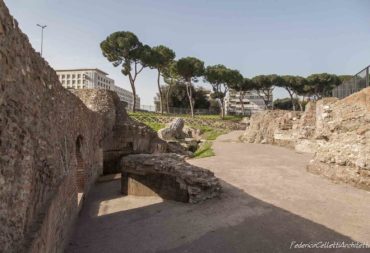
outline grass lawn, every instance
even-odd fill
[[[203,158],[213,156],[215,155],[213,150],[212,147],[213,142],[212,141],[216,139],[219,136],[228,132],[227,130],[216,129],[206,126],[193,126],[201,130],[201,134],[203,139],[207,140],[207,141],[200,145],[196,151],[195,150],[193,158]]]
[[[213,128],[208,126],[190,126],[197,129],[200,129],[202,138],[210,141],[214,140],[219,136],[223,134],[225,134],[229,131],[226,130]]]
[[[176,117],[189,118],[192,116],[188,114],[163,114],[151,112],[128,112],[129,115],[135,117],[135,116],[139,117],[146,116],[152,116],[171,117]],[[194,118],[205,119],[221,120],[221,118],[220,115],[195,115]],[[243,116],[235,115],[226,115],[222,120],[227,121],[234,121],[239,122],[241,119],[242,121]]]
[[[213,141],[219,136],[225,134],[229,132],[229,130],[217,128],[214,128],[210,126],[201,125],[197,124],[198,125],[186,124],[188,126],[196,129],[200,129],[201,138],[207,141],[201,144],[195,152],[193,158],[202,158],[206,157],[215,156],[212,147]],[[188,118],[192,116],[186,115],[161,114],[150,112],[129,112],[129,115],[143,123],[147,125],[155,131],[157,131],[165,127],[165,124],[156,122],[155,117],[177,117]],[[239,121],[243,118],[240,116],[227,116],[222,120],[219,115],[196,115],[195,118],[207,120],[230,121]]]
[[[150,127],[151,128],[155,131],[157,132],[159,130],[165,127],[165,124],[155,122],[151,122],[150,121],[146,122],[141,122],[143,123]]]
[[[205,141],[194,153],[194,157],[192,158],[203,158],[213,156],[215,155],[213,150],[212,147],[212,142],[208,141]]]

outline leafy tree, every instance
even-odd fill
[[[193,91],[194,97],[194,108],[197,109],[209,109],[210,105],[210,102],[207,95],[208,95],[210,91],[205,89],[202,87],[195,87]]]
[[[333,89],[334,88],[341,83],[341,81],[339,77],[333,74],[323,73],[319,74],[313,74],[307,77],[307,84],[305,88],[305,91],[316,99],[319,99],[329,94],[330,94]]]
[[[170,88],[170,85],[166,85],[162,86],[163,92],[170,94],[164,97],[164,102],[168,104],[168,112],[171,112],[170,107],[189,109],[189,103],[186,88],[186,84],[183,82],[178,82]],[[201,87],[192,87],[192,91],[194,102],[194,109],[209,109],[210,105],[210,102],[208,98],[209,91]],[[159,101],[159,95],[157,92],[157,97]]]
[[[189,104],[187,95],[186,91],[186,87],[185,83],[179,82],[178,82],[174,85],[167,85],[163,86],[163,91],[167,93],[168,93],[168,97],[165,98],[166,102],[167,104],[168,102],[169,109],[168,107],[168,112],[170,112],[170,107],[181,108],[189,108]],[[159,94],[157,94],[158,98]]]
[[[240,82],[240,80],[236,80],[236,78],[243,79],[242,75],[237,71],[231,70],[227,68],[223,65],[215,65],[213,66],[209,66],[206,68],[204,77],[206,81],[210,83],[213,89],[212,98],[218,101],[220,107],[221,117],[224,118],[225,112],[225,102],[224,100],[229,89],[229,86]]]
[[[168,86],[165,92],[166,96],[165,101],[166,99],[166,106],[168,114],[170,112],[169,105],[169,97],[171,90],[176,84],[180,82],[180,77],[177,71],[177,63],[174,59],[171,63],[166,66],[163,72],[163,75],[164,81]]]
[[[306,85],[306,81],[305,78],[298,76],[284,75],[286,76],[282,76],[282,80],[283,81],[279,82],[280,87],[285,88],[287,91],[290,97],[291,101],[291,106],[294,112],[296,109],[296,105],[300,105],[301,110],[303,109],[301,104],[299,103],[295,103],[294,100],[295,100],[299,101],[298,97],[298,93],[299,93],[303,90],[305,85]]]
[[[193,93],[193,86],[192,82],[196,82],[198,77],[202,76],[204,73],[204,62],[196,58],[192,57],[185,57],[187,58],[182,58],[178,61],[176,65],[178,74],[185,80],[187,94],[190,106],[191,114],[192,117],[194,117],[194,101],[192,91]]]
[[[241,74],[238,70],[229,70],[227,74],[226,84],[228,88],[235,87],[241,84],[243,84],[244,80],[243,76]],[[241,104],[243,111],[244,114],[244,104],[241,99]],[[224,102],[223,104],[223,109],[224,107]]]
[[[352,75],[339,75],[338,77],[340,81],[340,83],[344,83],[342,82],[350,80],[354,77]]]
[[[278,99],[274,100],[273,105],[274,105],[274,109],[288,110],[292,110],[293,109],[292,104],[292,100],[290,98],[285,98],[281,99]],[[300,103],[303,109],[304,107],[307,102],[300,102],[299,99],[295,98],[294,97],[293,102],[297,108],[297,106],[299,106]]]
[[[246,92],[247,92],[253,89],[253,84],[251,79],[247,78],[243,78],[242,80],[234,85],[233,84],[230,88],[234,90],[238,93],[240,102],[241,104],[243,115],[245,111],[244,104],[243,100],[244,100]]]
[[[128,76],[130,84],[132,89],[133,95],[133,112],[136,108],[136,91],[135,82],[137,77],[148,64],[152,58],[152,52],[150,47],[141,43],[138,38],[134,33],[126,31],[121,31],[119,32],[115,32],[108,36],[100,45],[103,55],[116,67],[121,65],[122,69],[121,71],[123,75]]]
[[[253,78],[252,79],[252,85],[253,89],[257,91],[258,95],[262,98],[265,104],[266,109],[270,107],[271,105],[272,96],[273,90],[275,86],[281,86],[283,81],[282,78],[276,75],[260,75]]]
[[[151,48],[153,49],[152,50],[152,56],[149,65],[152,69],[153,68],[157,69],[157,83],[159,94],[160,108],[162,115],[163,113],[163,108],[164,110],[163,101],[163,96],[160,82],[161,76],[166,69],[171,63],[174,60],[175,56],[175,52],[167,47],[162,45]]]

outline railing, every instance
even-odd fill
[[[155,106],[149,105],[140,105],[140,110],[144,111],[155,112],[156,110],[155,111]]]
[[[173,114],[190,114],[190,109],[188,108],[182,108],[174,107],[170,107],[169,110],[169,112],[167,112],[167,108],[164,108],[164,112],[166,113]],[[219,112],[215,110],[211,109],[194,109],[194,114],[197,115],[215,115],[219,114]],[[154,112],[160,113],[160,109],[157,107],[149,105],[141,105],[140,108],[141,111]]]
[[[368,66],[355,75],[350,79],[345,81],[341,84],[335,88],[333,89],[332,94],[333,97],[336,97],[341,99],[361,90],[365,88],[370,86],[370,76],[369,74],[370,70],[370,66]]]

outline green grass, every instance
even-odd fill
[[[193,158],[203,158],[213,156],[215,155],[213,150],[212,147],[213,142],[212,141],[216,139],[219,136],[228,132],[227,130],[215,129],[208,126],[190,126],[192,127],[200,129],[202,138],[206,140],[203,144],[201,144],[195,152]]]
[[[153,122],[141,122],[145,124],[151,128],[155,131],[157,131],[165,127],[165,125],[161,123]]]
[[[195,152],[193,158],[201,158],[213,156],[215,155],[212,146],[214,140],[219,136],[225,134],[230,131],[226,129],[215,128],[208,125],[199,125],[203,122],[201,120],[199,123],[193,124],[185,124],[188,126],[196,129],[200,129],[201,138],[207,141],[201,144]],[[141,122],[147,125],[155,131],[157,131],[165,127],[165,124],[153,121],[156,116],[161,117],[178,117],[189,118],[191,115],[186,115],[160,114],[149,112],[130,112],[129,115]],[[221,121],[220,116],[218,115],[196,115],[195,118],[207,120],[214,120]],[[225,116],[224,121],[239,121],[243,118],[239,116]],[[192,123],[193,121],[188,120]]]
[[[195,151],[193,159],[194,158],[202,158],[214,156],[215,154],[212,148],[212,142],[208,141],[206,141]]]
[[[200,129],[202,138],[206,140],[214,140],[219,136],[223,134],[226,134],[227,132],[226,130],[218,129],[207,126],[189,126],[198,129]]]
[[[188,114],[163,114],[151,112],[129,112],[128,114],[131,116],[139,116],[137,117],[146,116],[153,116],[172,117],[177,117],[188,118],[192,117]],[[221,120],[220,115],[195,115],[194,118],[205,119],[217,120]],[[238,122],[242,120],[243,116],[226,115],[223,120],[228,121],[233,121]]]

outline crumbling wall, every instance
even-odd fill
[[[128,116],[124,108],[124,104],[119,99],[119,98],[115,92],[103,90],[73,90],[72,92],[82,100],[88,108],[97,113],[103,118],[103,129],[104,137],[101,144],[104,152],[104,174],[115,173],[120,173],[120,168],[119,163],[122,157],[129,154],[152,153],[162,153],[167,151],[168,147],[166,142],[158,138],[158,134],[146,125],[133,120]]]
[[[102,170],[102,150],[100,146],[102,126],[102,121],[98,114],[92,112],[76,97],[61,86],[54,70],[34,50],[31,46],[26,35],[21,32],[15,19],[11,17],[3,1],[0,1],[0,252],[62,252],[68,234],[68,230],[78,210],[77,201],[78,188],[77,178],[83,179],[84,184],[80,187],[87,191],[91,183]],[[77,173],[78,164],[83,169],[81,173]],[[79,139],[79,148],[75,143]]]
[[[318,101],[317,106],[318,110],[316,136],[322,142],[317,147],[314,160],[308,165],[308,170],[314,173],[323,175],[335,181],[343,181],[365,189],[370,190],[370,87],[341,100],[323,101]]]
[[[33,253],[44,252],[63,252],[71,226],[91,185],[99,174],[106,173],[120,172],[119,163],[122,157],[129,154],[166,152],[168,148],[167,143],[159,139],[156,133],[145,125],[130,119],[116,93],[105,90],[83,90],[70,92],[62,87],[55,72],[48,64],[31,46],[26,35],[21,32],[16,21],[10,14],[4,2],[0,0],[0,252],[29,252]]]
[[[253,114],[250,120],[250,124],[247,129],[242,139],[247,142],[252,143],[266,143],[279,145],[289,147],[294,147],[295,141],[296,130],[302,113],[298,112],[287,111],[281,110],[275,110],[271,111],[266,111],[259,113]]]
[[[311,102],[307,105],[306,110],[300,117],[290,117],[290,111],[268,111],[252,116],[250,124],[246,131],[244,138],[245,141],[255,143],[267,143],[293,147],[300,152],[310,152],[315,154],[314,158],[308,166],[308,170],[314,173],[321,174],[336,181],[342,181],[350,183],[358,187],[370,190],[370,162],[369,158],[370,150],[370,88],[366,88],[361,91],[354,94],[341,100],[334,98],[325,98],[315,102]],[[282,121],[288,122],[286,130],[282,130]],[[281,139],[288,140],[288,144],[285,142],[281,142]]]

